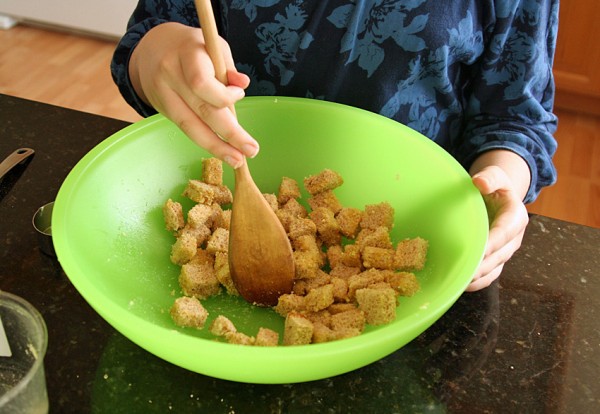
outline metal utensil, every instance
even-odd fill
[[[35,153],[34,149],[29,148],[19,148],[12,153],[3,160],[0,164],[0,182],[8,172],[13,168],[18,165],[22,163]]]

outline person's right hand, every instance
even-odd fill
[[[244,163],[244,156],[252,158],[257,154],[260,145],[239,124],[235,115],[229,108],[245,96],[244,90],[249,84],[249,78],[236,70],[228,44],[223,40],[223,50],[229,85],[224,85],[216,79],[214,67],[205,48],[202,30],[175,23],[164,23],[150,30],[141,40],[133,52],[129,64],[129,74],[133,87],[142,99],[172,121],[194,142],[218,158],[226,162],[235,169]]]

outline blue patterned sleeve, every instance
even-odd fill
[[[110,67],[113,79],[127,103],[133,107],[139,114],[146,117],[155,114],[156,110],[144,102],[136,93],[131,83],[128,72],[128,65],[131,54],[143,36],[154,27],[166,22],[177,22],[191,26],[198,25],[193,1],[179,0],[140,0],[133,13],[128,23],[126,33],[120,40],[114,52]]]
[[[508,149],[521,156],[527,163],[531,172],[531,184],[524,201],[528,203],[534,201],[543,187],[553,184],[556,180],[556,171],[552,161],[557,145],[553,135],[557,126],[557,118],[552,112],[554,89],[552,69],[558,23],[558,0],[526,0],[511,2],[500,0],[495,2],[496,21],[494,27],[487,28],[488,47],[481,60],[478,72],[473,74],[474,81],[465,113],[466,127],[462,141],[455,155],[463,165],[470,165],[479,154],[494,149]]]

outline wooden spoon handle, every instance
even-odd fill
[[[220,40],[216,24],[212,7],[210,0],[195,0],[195,5],[204,37],[206,48],[215,68],[215,77],[222,83],[226,85],[228,84],[227,73],[225,62],[221,49]]]

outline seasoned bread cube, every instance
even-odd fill
[[[313,334],[313,324],[311,321],[301,314],[296,312],[289,312],[286,317],[284,327],[283,345],[305,345],[311,343]]]
[[[280,315],[284,317],[288,315],[291,312],[302,312],[306,309],[305,302],[305,298],[306,297],[292,293],[290,294],[285,294],[281,295],[278,299],[278,304],[273,309]]]
[[[420,289],[420,285],[414,273],[404,272],[390,272],[385,274],[385,281],[401,296],[412,296],[417,293]]]
[[[341,264],[342,264],[343,250],[342,245],[332,245],[327,249],[326,254],[327,260],[329,264],[330,269],[332,269]]]
[[[322,323],[317,322],[313,322],[313,330],[312,343],[323,343],[331,341],[335,339],[335,335],[331,328]]]
[[[203,225],[197,226],[191,226],[188,222],[184,228],[179,231],[178,239],[180,238],[185,234],[191,235],[196,241],[196,247],[200,247],[207,241],[211,234],[211,230],[207,227]]]
[[[360,229],[360,223],[363,217],[363,212],[357,208],[349,207],[343,207],[336,215],[336,219],[340,227],[340,230],[343,235],[348,238],[354,239],[358,233]]]
[[[228,260],[228,252],[219,252],[221,251],[215,253],[215,258],[214,267],[216,276],[219,282],[226,290],[229,295],[235,296],[239,296],[239,293],[235,285],[231,276]]]
[[[254,345],[255,343],[255,338],[240,332],[229,332],[224,335],[225,337],[227,342],[231,344],[244,345]]]
[[[374,229],[362,229],[359,233],[356,239],[356,244],[360,247],[361,251],[367,246],[377,247],[390,249],[394,247],[390,237],[389,231],[385,226],[381,226]]]
[[[308,216],[308,213],[303,205],[300,204],[298,200],[292,198],[288,200],[285,204],[281,205],[279,211],[282,211],[291,213],[292,217],[300,217],[304,218]]]
[[[315,235],[304,235],[302,236],[298,236],[291,240],[293,250],[297,251],[312,252],[317,253],[320,255],[324,255],[325,253],[321,251],[316,238]]]
[[[293,258],[295,269],[295,279],[308,279],[316,277],[321,266],[322,259],[319,252],[309,251],[293,251]]]
[[[208,312],[196,297],[184,297],[186,296],[176,299],[170,310],[171,317],[175,324],[181,327],[190,327],[200,329],[202,329],[208,317]]]
[[[173,263],[178,265],[182,265],[188,262],[193,258],[196,253],[197,249],[197,243],[196,238],[193,234],[189,233],[184,233],[180,235],[172,246],[171,250],[170,259]]]
[[[315,276],[311,278],[303,279],[299,279],[295,280],[293,289],[293,293],[300,295],[305,295],[313,289],[323,286],[327,284],[331,283],[331,276],[327,273],[321,269],[318,269]]]
[[[389,288],[368,288],[358,289],[356,292],[356,299],[358,303],[359,309],[363,311],[365,315],[367,323],[374,325],[382,325],[393,321],[396,316],[396,295],[394,289],[387,287]]]
[[[331,328],[335,331],[344,331],[350,329],[356,329],[360,332],[363,332],[366,321],[365,313],[359,309],[355,308],[347,311],[337,313],[331,316]]]
[[[206,249],[210,253],[214,254],[217,252],[228,252],[229,236],[229,231],[223,228],[217,228],[210,237],[207,242]]]
[[[279,334],[271,329],[261,327],[256,335],[256,339],[254,345],[259,346],[277,346],[279,342]]]
[[[361,268],[357,267],[350,267],[343,264],[339,264],[331,269],[330,273],[329,273],[331,277],[335,277],[347,280],[352,276],[357,275],[361,272]]]
[[[199,180],[190,179],[182,195],[188,198],[197,203],[210,205],[214,202],[215,196],[215,186],[205,183]]]
[[[214,232],[217,228],[222,228],[226,230],[230,230],[231,216],[231,210],[222,210],[221,208],[221,213],[217,214],[213,222],[212,228]]]
[[[348,279],[349,295],[350,299],[355,299],[355,293],[357,290],[365,288],[373,284],[379,283],[384,281],[384,275],[381,271],[374,269],[369,269],[357,275],[352,276]]]
[[[189,210],[187,216],[187,220],[189,225],[195,227],[205,226],[209,228],[213,225],[213,222],[218,213],[211,205],[201,204],[197,204]]]
[[[263,193],[263,196],[273,211],[276,212],[279,208],[279,206],[276,195],[271,193]]]
[[[342,185],[343,184],[343,180],[342,176],[338,173],[329,169],[325,169],[318,174],[309,176],[304,179],[304,186],[307,191],[312,195],[320,193],[327,190],[332,190]]]
[[[309,206],[314,210],[321,207],[326,208],[330,210],[336,215],[342,208],[342,206],[336,195],[334,194],[332,190],[327,190],[322,192],[318,193],[307,199]]]
[[[166,228],[168,231],[175,232],[185,226],[182,205],[179,203],[174,201],[169,198],[164,205],[162,210]]]
[[[202,160],[202,179],[205,183],[218,186],[223,184],[223,168],[222,161],[217,158],[212,157],[210,158],[206,158]]]
[[[305,299],[305,309],[311,312],[316,312],[328,308],[334,301],[333,288],[333,284],[328,284],[323,286],[315,288],[311,290],[306,294]]]
[[[363,265],[363,261],[361,253],[361,247],[355,244],[349,244],[344,246],[341,262],[344,266],[361,268]]]
[[[309,214],[311,220],[315,223],[319,236],[324,243],[328,246],[336,245],[341,243],[341,235],[339,226],[332,211],[326,208],[320,207]]]
[[[237,330],[233,323],[226,317],[222,315],[219,315],[214,319],[209,328],[209,330],[213,335],[218,336],[224,336],[228,333],[232,333],[237,332]]]
[[[288,235],[291,240],[294,240],[302,236],[311,236],[314,238],[317,232],[316,224],[311,220],[312,219],[299,217],[295,217],[290,220],[289,227]]]
[[[393,249],[388,249],[377,247],[370,246],[366,246],[362,253],[362,257],[364,268],[390,269],[394,269],[394,259],[396,251]]]
[[[349,289],[347,280],[337,277],[331,277],[331,283],[333,287],[333,296],[335,302],[345,302],[349,300],[348,292],[348,288]]]
[[[282,205],[286,204],[290,199],[297,199],[301,197],[301,193],[298,184],[295,179],[283,176],[280,184],[278,193],[277,198],[278,204]]]
[[[214,195],[213,202],[222,205],[231,204],[233,200],[233,196],[231,190],[227,186],[221,185],[214,185],[213,188]]]
[[[220,293],[220,284],[218,280],[212,263],[187,263],[182,266],[179,277],[179,284],[186,296],[193,296],[199,299],[204,299],[217,294]]]
[[[407,239],[400,241],[397,245],[394,260],[394,267],[398,270],[406,270],[410,271],[415,270],[422,270],[425,265],[428,247],[428,241],[422,238],[418,237],[411,239]]]
[[[394,208],[387,202],[382,202],[382,203],[367,205],[365,207],[364,214],[360,223],[361,229],[375,229],[382,226],[387,228],[389,232],[392,228],[394,223]]]

